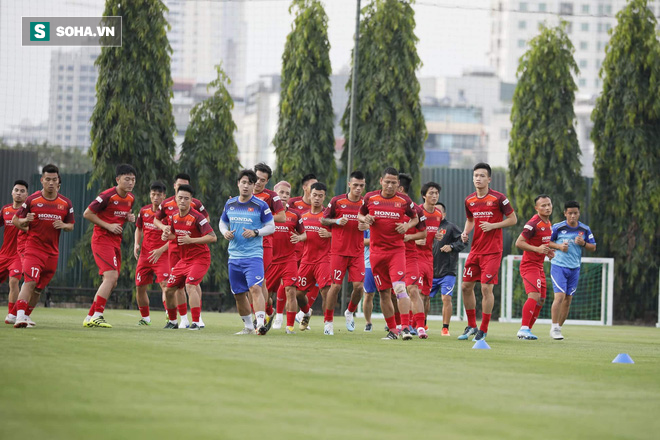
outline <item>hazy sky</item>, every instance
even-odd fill
[[[51,48],[20,47],[21,16],[101,16],[105,2],[101,0],[0,0],[0,134],[26,118],[36,123],[47,119]],[[459,75],[467,67],[488,65],[490,0],[470,0],[468,9],[462,9],[463,0],[418,0],[415,6],[418,38],[418,52],[423,63],[419,76],[436,76]],[[287,35],[291,28],[292,18],[288,11],[290,0],[247,0],[246,5],[247,37],[247,83],[251,82],[263,74],[280,73],[281,57]],[[354,33],[356,0],[324,0],[329,20],[332,71],[338,72],[349,65]]]

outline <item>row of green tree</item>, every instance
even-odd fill
[[[656,31],[657,21],[647,4],[647,0],[631,0],[617,15],[618,25],[613,28],[600,74],[603,82],[603,88],[591,117],[594,125],[591,134],[595,149],[594,171],[595,177],[590,203],[592,228],[596,236],[599,255],[615,258],[615,319],[649,319],[657,309],[660,256],[660,44]],[[563,24],[556,28],[542,27],[539,35],[530,41],[530,48],[521,59],[518,70],[519,79],[513,99],[511,139],[509,149],[508,192],[521,218],[526,220],[534,214],[534,196],[545,193],[551,195],[556,212],[561,210],[565,201],[578,199],[584,193],[579,147],[575,127],[574,105],[576,88],[574,76],[580,73],[573,57],[574,49]],[[525,223],[519,222],[518,231]]]

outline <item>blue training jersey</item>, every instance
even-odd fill
[[[267,223],[273,220],[272,214],[268,206],[265,202],[254,196],[252,196],[246,203],[240,203],[238,197],[232,198],[226,202],[220,221],[228,225],[230,231],[233,231],[234,237],[230,242],[228,247],[229,259],[258,258],[263,258],[263,239],[261,236],[250,238],[244,238],[242,235],[245,229],[260,229]]]
[[[364,246],[364,252],[365,268],[371,268],[370,259],[370,246]],[[370,230],[368,229],[364,231],[364,239],[370,239]]]
[[[574,228],[569,226],[565,220],[552,226],[552,232],[551,241],[560,244],[568,242],[569,248],[566,253],[555,249],[555,257],[551,260],[550,264],[566,268],[580,268],[582,252],[582,247],[575,243],[575,239],[578,235],[582,235],[585,243],[596,244],[594,237],[589,227],[581,222]]]

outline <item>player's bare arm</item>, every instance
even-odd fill
[[[484,232],[487,232],[496,229],[500,229],[508,227],[513,226],[517,223],[517,217],[515,212],[500,222],[495,223],[481,222],[479,226]]]
[[[419,222],[419,218],[417,216],[413,217],[410,221],[403,223],[395,223],[396,227],[395,229],[397,233],[401,234],[405,234],[408,230],[416,226]],[[426,234],[425,230],[419,232],[421,233],[423,232],[425,238]],[[416,235],[418,234],[413,234]]]
[[[166,226],[162,221],[157,218],[154,218],[153,220],[153,224],[158,228],[162,230],[164,230],[164,229]]]
[[[415,241],[417,245],[423,246],[426,242],[426,238],[427,234],[426,230],[422,230],[420,231],[419,231],[414,234],[408,234],[404,235],[404,242]]]
[[[169,241],[175,239],[175,235],[171,232],[171,228],[168,226],[166,226],[161,236],[161,240],[164,241]]]
[[[473,231],[474,227],[474,218],[468,218],[465,223],[463,233],[462,231],[461,238],[464,243],[467,243],[469,238],[469,234]]]
[[[365,215],[364,215],[360,213],[358,215],[358,222],[361,223],[365,224],[367,226],[364,230],[368,229],[368,225],[369,226],[374,224],[375,218],[369,214]]]
[[[53,222],[53,225],[54,229],[57,229],[65,231],[71,231],[75,228],[73,223],[66,223],[61,220],[57,220]]]
[[[143,232],[141,228],[137,227],[136,228],[134,236],[134,257],[138,260],[139,256],[141,245],[143,238]]]
[[[214,231],[212,231],[207,234],[201,237],[192,237],[185,235],[177,237],[178,244],[208,244],[212,243],[217,242],[217,237]]]
[[[282,223],[286,221],[286,211],[283,210],[278,213],[273,215],[273,219],[275,222]]]
[[[578,235],[575,239],[575,243],[579,246],[580,246],[591,252],[595,252],[596,248],[596,244],[587,243],[582,236]]]
[[[297,234],[292,232],[290,241],[295,244],[296,243],[303,242],[307,240],[307,236],[305,231],[301,234]]]
[[[90,222],[103,228],[114,234],[118,235],[122,233],[123,229],[122,225],[117,223],[112,224],[104,221],[99,218],[98,215],[88,208],[87,208],[83,214],[83,217]]]
[[[330,238],[332,237],[332,233],[326,229],[322,228],[320,228],[318,233],[320,238]]]
[[[342,217],[334,219],[332,218],[321,218],[320,223],[324,226],[332,226],[336,225],[341,226],[345,226],[348,222],[348,218],[342,216]]]
[[[12,220],[12,224],[22,230],[26,232],[28,231],[29,227],[29,223],[34,220],[35,216],[34,213],[28,213],[25,218],[20,218],[15,215],[13,216]]]
[[[548,255],[552,253],[552,250],[548,244],[544,244],[540,246],[534,246],[528,243],[522,233],[518,238],[515,244],[518,248],[524,251],[533,252]]]
[[[128,222],[133,223],[135,223],[136,219],[136,216],[131,212],[129,212],[126,217]]]
[[[168,242],[161,247],[150,251],[150,253],[148,259],[149,262],[153,264],[157,263],[161,256],[168,251],[169,246]]]

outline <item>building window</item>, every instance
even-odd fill
[[[523,39],[519,39],[518,42],[518,47],[520,48],[524,48],[525,46],[525,40]]]
[[[65,128],[66,131],[70,131],[71,129],[71,125],[66,125]]]
[[[581,23],[581,31],[583,31],[588,32],[589,30],[589,23]]]
[[[601,82],[600,78],[596,78],[595,82],[595,86],[598,87],[600,87],[601,86]]]
[[[587,60],[581,59],[579,62],[579,67],[582,68],[586,68],[588,63],[587,64]]]
[[[602,61],[601,59],[597,59],[596,62],[596,66],[599,70],[600,69],[602,65]]]
[[[67,115],[65,118],[66,121],[71,121],[71,115]]]
[[[580,44],[580,49],[583,50],[587,50],[588,48],[588,43],[584,41],[581,41]]]
[[[519,5],[519,11],[526,12],[528,9],[528,4],[525,2],[520,2]]]
[[[518,28],[521,29],[526,29],[526,21],[519,21],[518,24]]]
[[[582,13],[587,14],[589,13],[589,10],[590,8],[588,4],[583,4],[582,7]]]
[[[605,6],[605,10],[606,14],[611,14],[612,12],[612,6],[613,5],[609,4]]]
[[[573,3],[560,3],[559,8],[559,14],[562,15],[573,15]]]
[[[70,141],[71,140],[71,136],[70,135],[66,135],[65,138],[66,141]]]
[[[546,12],[547,10],[547,5],[544,3],[540,3],[539,6],[539,12]]]
[[[74,66],[73,65],[69,65],[68,67],[67,65],[67,69],[68,71],[72,71],[74,70]]]
[[[573,23],[569,21],[569,22],[566,23],[566,30],[567,34],[572,34],[572,28]]]
[[[63,71],[64,70],[64,66],[60,65],[58,70],[61,71]]]
[[[579,86],[580,87],[585,87],[586,85],[586,79],[582,78],[581,80],[580,78],[578,82]]]
[[[67,111],[72,111],[72,107],[71,105],[67,105],[66,108]]]
[[[598,33],[602,33],[603,31],[603,23],[598,23],[597,27],[597,31]]]
[[[57,141],[61,141],[62,140],[62,136],[61,135],[57,135]]]
[[[608,31],[611,29],[611,25],[610,23],[606,23],[605,26],[605,30]]]
[[[57,125],[57,130],[61,130],[62,129],[62,125],[60,124]]]

